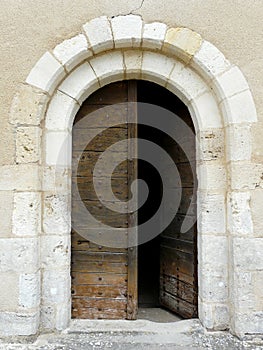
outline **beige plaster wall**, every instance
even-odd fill
[[[0,5],[1,20],[0,27],[0,63],[1,69],[0,112],[1,123],[0,134],[0,165],[14,163],[14,137],[12,128],[8,123],[8,111],[16,88],[19,82],[24,81],[29,72],[42,54],[65,39],[75,35],[80,29],[81,25],[90,19],[102,15],[114,16],[120,14],[136,13],[142,15],[146,21],[160,20],[172,26],[183,26],[188,27],[201,34],[203,38],[211,42],[221,50],[231,62],[239,66],[247,78],[255,99],[260,119],[260,129],[257,125],[253,130],[254,144],[254,156],[260,161],[263,155],[263,91],[262,76],[263,64],[262,51],[263,43],[262,32],[263,2],[259,0],[175,0],[167,0],[163,1],[153,0],[50,0],[1,0]]]

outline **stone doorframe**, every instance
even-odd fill
[[[188,107],[194,122],[199,145],[197,151],[198,203],[199,319],[207,329],[219,330],[230,329],[232,333],[243,335],[246,331],[243,326],[244,312],[238,303],[243,294],[237,274],[242,272],[238,256],[241,252],[237,236],[251,234],[253,230],[249,203],[250,191],[242,188],[239,166],[251,166],[250,127],[257,119],[254,103],[246,80],[238,67],[231,65],[220,51],[210,43],[202,39],[198,33],[186,28],[170,28],[164,23],[145,23],[137,14],[111,18],[101,17],[92,20],[84,25],[80,34],[63,42],[42,56],[33,68],[13,100],[9,121],[16,127],[16,172],[20,174],[15,193],[13,220],[13,234],[19,236],[17,244],[26,248],[25,263],[20,265],[20,312],[10,314],[13,334],[33,334],[44,329],[63,330],[68,326],[71,317],[70,272],[70,242],[71,220],[70,196],[71,172],[71,144],[64,142],[70,134],[74,118],[83,101],[92,93],[106,84],[125,79],[143,79],[162,85],[180,98]],[[62,148],[65,156],[59,159],[60,173],[57,169],[58,155]]]

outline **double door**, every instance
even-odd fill
[[[140,127],[140,115],[144,110],[140,108],[138,102],[158,104],[169,109],[174,108],[182,114],[182,118],[190,118],[187,110],[177,98],[162,88],[150,83],[133,81],[123,81],[108,85],[96,92],[85,101],[75,119],[73,131],[72,180],[72,240],[71,257],[72,297],[72,317],[91,319],[136,319],[140,298],[140,285],[147,268],[155,267],[154,277],[158,279],[157,293],[159,299],[155,306],[162,306],[186,318],[195,317],[197,313],[197,279],[196,224],[187,232],[181,235],[180,228],[186,214],[190,199],[194,196],[193,175],[188,161],[178,145],[164,135],[144,126]],[[135,190],[131,185],[138,175],[146,180],[151,178],[151,169],[136,159],[140,157],[140,148],[133,142],[138,136],[153,142],[157,142],[170,154],[183,177],[182,188],[183,197],[177,214],[171,223],[159,236],[155,256],[144,254],[143,250],[147,249],[147,243],[137,247],[136,242],[141,229],[136,229],[136,224],[147,220],[147,213],[161,197],[161,187],[158,181],[150,187],[152,194],[146,205],[137,212],[133,212],[129,204],[140,199],[140,184]],[[88,212],[96,220],[88,220]],[[123,202],[121,210],[117,202]],[[95,165],[102,164],[102,170]],[[110,174],[110,182],[106,181]],[[153,263],[144,259],[152,259]],[[107,157],[102,157],[107,151]],[[152,201],[155,192],[156,198]]]

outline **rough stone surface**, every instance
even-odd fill
[[[82,34],[80,34],[76,36],[63,42],[55,47],[53,51],[54,56],[64,65],[67,71],[69,71],[79,64],[80,63],[89,57],[92,56],[92,52],[88,49],[88,45],[86,37]]]
[[[5,342],[0,343],[0,350],[13,350],[17,349],[26,350],[55,350],[59,349],[64,350],[76,350],[113,349],[120,350],[124,349],[131,350],[137,349],[142,350],[159,350],[163,349],[172,350],[192,349],[235,350],[259,350],[263,349],[261,338],[252,340],[248,339],[241,341],[227,332],[206,332],[197,320],[180,321],[175,323],[162,324],[141,320],[131,322],[127,321],[121,324],[117,321],[112,327],[110,322],[98,324],[95,320],[90,328],[87,324],[85,328],[76,322],[76,326],[70,327],[68,331],[61,334],[46,334],[42,335],[37,339],[28,339],[28,343],[25,344],[26,339],[14,339],[12,343]]]
[[[12,102],[10,113],[10,122],[13,124],[38,125],[39,125],[44,116],[45,111],[48,100],[48,96],[40,90],[35,87],[29,85],[21,84]]]
[[[16,163],[32,163],[40,161],[41,150],[40,152],[41,136],[41,129],[38,127],[18,127],[16,133]]]
[[[187,28],[170,28],[167,32],[165,37],[163,50],[176,55],[184,61],[188,63],[192,57],[197,51],[201,47],[202,40],[201,36],[197,33]]]
[[[13,228],[12,233],[17,236],[38,236],[40,232],[41,228],[41,194],[38,192],[19,192],[14,194],[14,201],[13,224]]]
[[[39,60],[33,68],[29,74],[26,80],[27,83],[51,94],[54,89],[58,83],[66,74],[62,65],[47,51]]]
[[[167,29],[167,25],[163,23],[158,22],[155,22],[151,23],[147,23],[144,25],[143,36],[143,44],[142,42],[143,47],[145,47],[155,49],[161,49],[165,38],[165,36]]]
[[[101,17],[93,19],[84,25],[83,28],[84,31],[87,36],[93,52],[97,54],[99,52],[111,49],[114,47],[112,32],[109,20],[106,16],[101,16]],[[97,29],[100,28],[100,30]]]
[[[111,19],[111,23],[114,40],[115,48],[132,47],[136,47],[140,46],[142,38],[142,20],[140,16],[129,15],[127,16],[117,16]]]
[[[88,63],[83,63],[80,67],[76,68],[76,70],[67,78],[63,82],[58,89],[76,100],[81,104],[90,94],[99,88],[98,80],[93,71],[91,67]],[[58,108],[61,108],[60,104]]]

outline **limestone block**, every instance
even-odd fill
[[[257,121],[257,115],[253,98],[250,91],[246,90],[224,100],[220,103],[223,113],[225,117],[225,123],[229,124],[252,123]]]
[[[111,23],[114,41],[115,48],[134,47],[139,47],[141,43],[142,37],[142,25],[143,25],[141,17],[136,15],[129,15],[125,16],[117,16],[111,19]]]
[[[92,93],[99,88],[98,80],[91,66],[87,63],[83,63],[80,67],[76,68],[63,82],[58,89],[76,100],[81,104]]]
[[[1,260],[0,271],[3,272],[12,272],[35,273],[38,269],[39,262],[38,261],[39,255],[38,248],[38,238],[7,238],[0,240],[0,262]]]
[[[161,49],[165,38],[165,36],[167,29],[167,25],[163,23],[158,22],[154,22],[152,23],[148,23],[144,25],[143,34],[143,42],[142,44],[143,48],[157,49]]]
[[[14,235],[19,236],[36,236],[40,233],[41,227],[41,196],[40,192],[19,192],[14,194],[14,202],[13,221],[12,219],[13,225],[13,229],[12,231]]]
[[[233,260],[235,267],[248,271],[257,271],[263,269],[263,257],[262,253],[263,249],[263,238],[253,238],[233,237]]]
[[[198,51],[201,45],[202,41],[201,36],[197,33],[187,28],[169,28],[166,34],[164,42],[163,51],[175,55],[187,63],[191,60],[192,56]]]
[[[253,226],[250,208],[250,192],[233,192],[228,194],[228,230],[233,234],[239,235],[243,234],[244,235],[248,235],[253,233]]]
[[[254,310],[255,310],[255,295],[253,286],[252,273],[250,272],[245,272],[239,269],[238,269],[233,273],[234,281],[234,286],[231,288],[232,300],[231,300],[235,308],[236,312],[250,312]]]
[[[19,285],[18,280],[19,282],[19,276],[17,273],[5,272],[1,272],[0,276],[2,283],[0,283],[0,310],[3,311],[12,311],[17,310],[18,306]]]
[[[62,166],[61,167],[57,166],[49,166],[43,168],[43,180],[42,187],[43,191],[47,191],[57,193],[64,193],[70,190],[71,182],[70,176],[71,172],[70,168],[69,168]]]
[[[40,272],[38,271],[37,273],[33,274],[21,274],[19,278],[19,305],[24,308],[35,308],[39,306],[40,300]]]
[[[70,198],[66,195],[46,194],[44,201],[44,211],[43,226],[45,234],[66,234],[70,232],[71,222],[70,217],[70,213],[71,207]]]
[[[14,336],[18,335],[23,336],[35,335],[38,331],[39,321],[39,313],[24,313],[4,312],[0,312],[0,334],[3,336]]]
[[[87,36],[93,52],[97,54],[97,53],[108,50],[113,49],[114,45],[112,33],[110,23],[107,17],[105,16],[101,16],[101,17],[93,19],[85,24],[83,27],[83,31]]]
[[[197,170],[198,186],[199,190],[206,190],[216,192],[214,191],[223,192],[226,187],[226,169],[224,164],[212,163],[208,161],[207,161],[197,165]]]
[[[247,334],[253,334],[255,338],[256,334],[262,334],[263,332],[263,314],[262,310],[257,312],[243,313],[235,313],[234,318],[234,333],[240,337],[241,339]]]
[[[205,234],[221,234],[226,232],[225,215],[225,196],[222,194],[209,194],[203,193],[198,193],[198,211],[197,215],[198,225],[198,232]]]
[[[69,132],[60,131],[48,131],[45,136],[46,146],[46,160],[45,158],[46,165],[55,166],[59,166],[57,167],[63,166],[67,167],[71,165],[71,161],[72,159],[71,155],[72,149],[71,142],[72,144],[71,135]]]
[[[175,63],[173,59],[158,53],[148,52],[144,52],[143,54],[142,69],[142,78],[146,80],[151,80],[149,81],[155,82],[163,86],[165,86],[166,82],[167,82],[168,78],[172,71]]]
[[[227,160],[231,160],[235,161],[242,160],[249,160],[251,157],[252,148],[251,135],[251,130],[250,126],[241,124],[241,125],[236,124],[226,127],[226,139],[228,140],[227,149],[226,147],[227,153],[226,151]]]
[[[254,291],[257,307],[257,311],[262,310],[263,300],[263,290],[262,286],[263,276],[263,271],[258,271],[255,273],[253,273],[253,281]]]
[[[44,116],[49,98],[47,94],[44,93],[40,90],[35,87],[29,85],[21,84],[18,91],[13,99],[10,111],[10,123],[15,124],[35,125],[39,125]]]
[[[176,62],[175,66],[172,72],[169,77],[168,81],[167,88],[176,94],[183,102],[187,103],[196,97],[201,95],[207,91],[207,87],[203,80],[193,71],[188,67],[186,68],[178,62]]]
[[[40,313],[40,321],[41,329],[46,330],[53,330],[55,329],[56,313],[56,307],[53,305],[43,305],[42,303]]]
[[[99,80],[101,86],[103,86],[117,80],[121,80],[124,79],[124,67],[123,56],[121,52],[115,51],[117,52],[110,52],[104,55],[100,56],[97,57],[90,60],[90,63],[95,72],[96,75]]]
[[[221,305],[216,304],[214,307],[214,323],[213,330],[217,331],[218,330],[228,330],[229,328],[229,310],[228,306],[223,304]]]
[[[214,128],[218,129],[223,127],[222,117],[217,104],[213,95],[209,92],[205,92],[205,93],[198,97],[190,101],[187,105],[189,109],[191,115],[195,117],[194,121],[196,130],[197,131],[204,129]]]
[[[88,44],[85,35],[79,33],[79,35],[64,41],[60,44],[55,47],[53,51],[54,56],[64,65],[65,69],[69,72],[75,67],[83,61],[89,57],[92,56],[92,52],[88,48]]]
[[[246,162],[236,161],[238,162],[232,162],[230,166],[231,176],[230,180],[231,182],[231,189],[236,190],[242,189],[243,190],[259,188],[263,188],[263,165],[258,163]]]
[[[47,235],[43,235],[41,238],[41,258],[42,268],[51,269],[55,266],[58,268],[68,265],[70,265],[70,235],[64,236]]]
[[[233,95],[238,93],[249,89],[248,83],[247,82],[243,74],[238,67],[234,66],[235,67],[232,67],[221,75],[215,77],[215,78],[212,82],[212,86],[213,88],[216,92],[220,100],[231,97]]]
[[[39,60],[33,68],[29,74],[26,80],[27,83],[49,93],[51,95],[56,87],[63,77],[65,77],[66,73],[62,65],[47,51]]]
[[[205,130],[205,129],[201,131],[200,132],[198,136],[197,151],[197,159],[199,159],[203,161],[209,161],[213,160],[214,161],[223,159],[225,154],[224,130],[220,128],[215,129]]]
[[[12,230],[12,216],[14,204],[14,193],[11,191],[0,191],[0,203],[4,203],[4,205],[1,205],[0,208],[1,225],[0,230],[0,238],[7,237],[11,236]]]
[[[213,304],[205,302],[199,297],[198,300],[198,315],[201,322],[204,327],[208,329],[213,329],[214,323]]]
[[[124,52],[124,57],[125,73],[125,77],[129,79],[136,79],[140,78],[141,73],[142,59],[142,52],[131,50]]]
[[[43,270],[43,278],[42,283],[43,293],[43,297],[42,295],[44,305],[47,304],[53,304],[62,303],[70,299],[70,285],[71,281],[69,268],[68,271],[52,270]]]
[[[230,68],[231,64],[217,48],[213,45],[207,41],[203,41],[199,50],[195,54],[191,61],[191,65],[202,75],[206,78],[212,78],[224,72]]]
[[[36,191],[40,190],[40,179],[39,166],[30,164],[20,164],[18,165],[10,165],[2,166],[0,172],[1,173],[0,180],[0,190],[7,191],[17,190],[24,191]]]
[[[263,237],[263,222],[262,218],[263,198],[263,189],[257,189],[253,191],[251,191],[251,198],[250,203],[252,218],[254,230],[254,234],[258,237]]]
[[[18,127],[16,131],[16,163],[32,163],[40,161],[40,156],[41,150],[40,152],[41,134],[41,129],[38,127]]]
[[[65,303],[57,305],[56,316],[56,329],[60,331],[63,330],[69,326],[70,319],[71,313],[71,304],[69,299],[67,302],[68,303]]]
[[[218,275],[212,271],[206,271],[206,269],[204,269],[199,275],[199,279],[201,280],[199,288],[199,294],[202,299],[203,300],[207,302],[226,302],[228,297],[228,287],[227,278],[226,274],[221,275]]]
[[[201,235],[199,239],[198,245],[199,253],[199,271],[202,275],[204,277],[208,278],[208,275],[211,275],[211,278],[215,277],[219,277],[218,284],[223,291],[225,290],[227,278],[226,271],[228,263],[228,237],[224,236]],[[199,282],[202,283],[202,278]],[[221,282],[223,282],[224,286]]]
[[[48,130],[61,130],[63,131],[72,129],[73,120],[79,108],[79,104],[71,97],[59,91],[58,90],[53,97],[47,111],[46,118],[46,125],[45,125]]]

